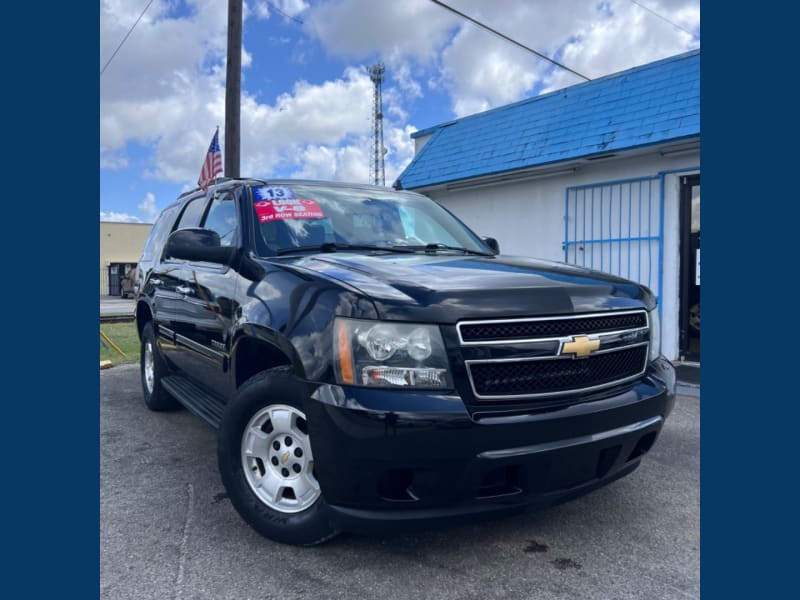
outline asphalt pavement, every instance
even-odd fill
[[[291,600],[303,598],[413,599],[669,599],[698,598],[700,585],[699,550],[699,398],[680,396],[653,450],[634,473],[585,497],[554,508],[472,525],[391,537],[341,536],[319,547],[303,548],[281,545],[261,537],[242,521],[226,497],[216,466],[216,431],[186,411],[153,414],[143,405],[137,365],[122,365],[101,372],[100,475],[100,592],[103,599],[272,599]]]

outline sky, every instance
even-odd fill
[[[391,185],[414,155],[413,131],[582,82],[584,80],[490,33],[428,0],[249,0],[244,6],[241,111],[241,176],[303,178],[369,183],[373,86],[366,68],[380,61],[386,65],[383,98],[386,186]],[[154,0],[100,77],[100,221],[150,222],[183,191],[195,188],[208,147],[217,125],[224,156],[224,136],[227,5],[223,0]],[[700,47],[700,0],[443,0],[450,6],[593,79]],[[102,70],[150,0],[100,0],[100,66]]]

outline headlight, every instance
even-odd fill
[[[660,355],[661,339],[661,329],[658,311],[658,307],[648,313],[650,330],[650,337],[649,360],[652,361],[656,359]]]
[[[379,387],[452,388],[444,344],[438,326],[433,325],[364,320],[336,317],[334,324],[334,368],[337,381],[344,384]]]

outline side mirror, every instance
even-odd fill
[[[500,253],[499,243],[495,238],[491,237],[485,237],[481,239],[492,251],[496,255]]]
[[[229,264],[234,256],[235,248],[221,246],[219,234],[210,230],[198,228],[180,229],[172,233],[167,240],[164,251],[164,257],[187,260],[194,262],[208,262],[222,264]]]

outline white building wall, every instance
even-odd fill
[[[418,154],[431,138],[433,134],[426,134],[428,135],[420,136],[414,138],[415,148],[415,155]]]
[[[479,235],[496,237],[504,254],[531,256],[564,262],[563,244],[564,240],[565,193],[567,187],[622,179],[655,176],[661,172],[678,170],[699,166],[699,151],[676,157],[663,157],[657,153],[602,162],[581,164],[576,173],[448,192],[442,188],[423,192],[451,210]],[[663,289],[661,294],[662,316],[662,353],[671,360],[678,360],[679,269],[679,177],[699,170],[665,176],[664,201]]]

